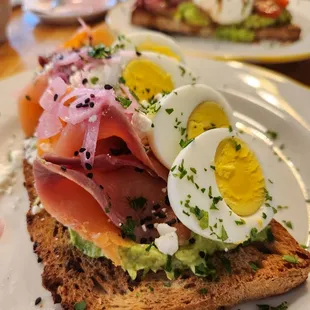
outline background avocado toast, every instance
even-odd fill
[[[181,34],[190,36],[209,37],[236,42],[257,42],[263,40],[269,40],[285,42],[293,42],[299,40],[301,33],[301,27],[292,23],[292,16],[288,9],[284,8],[278,15],[268,14],[261,14],[255,10],[241,22],[222,25],[211,20],[209,16],[194,3],[190,1],[180,1],[168,2],[168,6],[162,7],[162,1],[153,1],[152,6],[146,1],[141,0],[137,2],[133,9],[131,19],[132,24],[169,33]],[[269,4],[277,1],[255,0],[255,4],[264,2]],[[282,1],[287,5],[288,1]],[[157,3],[156,7],[153,3]]]
[[[37,196],[34,185],[32,167],[25,159],[24,164],[25,186],[28,192],[30,204],[30,209],[27,214],[27,225],[34,251],[38,256],[38,262],[44,264],[42,279],[44,287],[51,292],[55,303],[61,303],[64,309],[73,309],[78,302],[85,301],[88,309],[163,309],[219,309],[223,307],[230,307],[246,300],[257,299],[284,293],[306,281],[310,268],[310,256],[278,222],[272,219],[269,240],[240,247],[227,253],[217,253],[211,257],[210,262],[216,271],[213,278],[200,278],[188,272],[180,274],[175,280],[169,281],[164,272],[154,273],[149,273],[144,277],[140,272],[136,280],[132,280],[129,275],[119,267],[115,267],[111,261],[105,258],[91,258],[85,255],[70,242],[68,229],[53,218],[44,210],[35,215],[31,212],[31,208]]]

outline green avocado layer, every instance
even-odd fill
[[[292,17],[288,10],[283,10],[281,14],[278,18],[270,18],[258,15],[259,14],[252,14],[245,20],[241,23],[232,25],[224,26],[219,26],[216,28],[215,35],[217,38],[236,42],[253,42],[255,39],[255,30],[275,26],[279,26],[291,23]],[[209,26],[211,22],[210,18],[205,14],[196,6],[191,2],[184,2],[178,5],[175,15],[175,19],[187,23],[188,25],[201,27],[205,26]]]
[[[168,278],[173,279],[176,273],[181,271],[190,269],[195,274],[202,277],[211,276],[216,276],[214,267],[209,263],[207,258],[215,252],[227,250],[231,250],[237,247],[238,245],[215,241],[205,238],[193,233],[187,245],[183,245],[179,249],[173,256],[169,256],[160,252],[154,245],[136,244],[131,247],[124,247],[119,249],[122,267],[126,271],[127,271],[132,279],[135,279],[139,270],[144,270],[144,274],[150,271],[156,272],[159,270],[165,270]],[[69,229],[71,243],[89,257],[96,258],[105,256],[102,250],[90,242],[85,240],[72,230]],[[257,241],[262,242],[270,238],[271,230],[267,227],[259,233],[253,235],[246,243]]]

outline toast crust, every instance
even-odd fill
[[[27,225],[34,251],[38,256],[38,261],[43,263],[42,283],[52,294],[55,303],[61,303],[64,309],[74,309],[74,303],[85,300],[87,304],[87,309],[93,310],[112,309],[116,308],[141,310],[146,309],[199,309],[210,310],[233,306],[243,301],[267,297],[284,293],[301,284],[306,280],[310,271],[310,253],[304,250],[280,224],[273,220],[270,225],[276,241],[269,243],[245,246],[229,252],[215,254],[211,259],[217,270],[219,281],[211,282],[186,273],[176,280],[168,282],[164,273],[150,273],[142,279],[141,275],[134,281],[119,267],[115,267],[110,261],[104,258],[94,259],[88,257],[70,244],[67,228],[50,216],[45,210],[35,215],[29,210],[27,214]],[[30,207],[37,196],[35,189],[31,165],[24,161],[25,186],[28,192]],[[221,262],[220,256],[224,256],[230,260],[232,268],[231,275],[226,271]],[[292,264],[281,259],[284,254],[295,255],[299,259],[299,264]],[[254,262],[261,267],[258,271],[254,272],[248,262]],[[207,293],[202,295],[200,289],[206,289]]]
[[[171,16],[162,15],[158,14],[154,14],[140,7],[135,7],[132,12],[131,19],[132,24],[143,27],[161,31],[163,32],[179,34],[190,36],[207,37],[213,36],[216,28],[214,24],[207,26],[201,27],[188,25],[188,24],[176,20]],[[287,25],[278,27],[269,27],[255,30],[255,41],[268,40],[274,40],[284,42],[292,42],[296,41],[300,38],[301,30],[300,26],[289,24],[291,25]]]

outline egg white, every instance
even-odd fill
[[[251,13],[253,9],[254,0],[247,0],[246,2],[243,0],[220,0],[222,1],[214,0],[193,0],[194,3],[199,7],[208,12],[213,21],[222,25],[226,25],[243,22]]]
[[[125,35],[124,38],[120,38],[111,45],[113,46],[120,45],[124,45],[124,50],[130,50],[135,51],[137,46],[146,41],[150,41],[156,45],[164,46],[169,48],[175,54],[180,57],[180,61],[184,63],[184,56],[181,49],[179,45],[176,44],[174,40],[170,37],[164,34],[158,32],[152,31],[143,31],[139,32],[135,32],[131,33]]]
[[[221,196],[216,180],[214,170],[209,166],[214,164],[214,160],[217,147],[222,140],[229,137],[238,136],[235,132],[230,133],[226,128],[212,130],[205,132],[199,136],[190,144],[180,152],[173,164],[176,168],[169,173],[168,182],[168,193],[170,204],[179,220],[192,231],[206,238],[218,241],[221,241],[222,231],[222,225],[229,236],[224,242],[237,244],[241,243],[249,238],[253,228],[256,228],[259,232],[269,224],[274,215],[273,207],[269,207],[264,203],[255,214],[246,217],[240,216],[233,212],[225,202],[225,200],[219,201],[217,205],[218,210],[209,210],[212,202],[208,195],[208,187],[212,186],[212,197]],[[268,183],[268,179],[273,180],[273,171],[270,163],[262,162],[259,157],[260,152],[266,152],[273,158],[272,150],[267,146],[263,149],[259,143],[250,136],[243,134],[241,138],[255,154],[264,174],[265,180],[265,186],[269,193],[273,197],[271,205],[278,205],[277,197],[273,195],[274,184]],[[201,228],[195,215],[189,212],[188,208],[184,207],[184,203],[188,198],[190,194],[190,206],[197,206],[202,210],[208,211],[209,217],[209,228],[205,229]],[[189,175],[192,174],[190,168],[195,168],[197,172],[194,176],[194,181],[198,184],[199,189],[185,177],[181,179],[174,175],[178,173],[178,166],[183,162]],[[245,225],[238,225],[234,222],[241,219],[245,220]],[[214,227],[217,222],[217,228],[213,228],[214,233],[210,230],[210,226]],[[266,213],[266,219],[262,218],[262,213]],[[183,213],[183,211],[188,212],[190,217]],[[201,191],[202,187],[206,189],[204,193]]]
[[[154,127],[148,132],[148,138],[152,150],[160,162],[169,169],[171,168],[174,161],[178,154],[182,149],[180,142],[181,139],[185,140],[185,134],[182,135],[180,128],[187,128],[187,123],[190,116],[194,109],[200,104],[205,101],[211,101],[215,102],[222,107],[228,118],[232,127],[234,128],[235,122],[232,109],[224,97],[220,93],[208,86],[203,84],[195,84],[180,87],[161,99],[159,103],[161,107],[154,117],[153,120]],[[167,113],[166,109],[173,109],[172,114]],[[180,122],[177,129],[175,127],[178,122]]]

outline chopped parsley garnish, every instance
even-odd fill
[[[286,206],[278,205],[277,208],[278,210],[287,209],[288,209],[288,206]]]
[[[252,228],[250,232],[251,239],[255,239],[257,236],[258,232],[257,228]]]
[[[206,293],[208,292],[206,288],[202,288],[198,290],[199,294],[204,295],[208,294]]]
[[[228,128],[229,132],[230,132],[234,131],[233,130],[231,125],[230,124]]]
[[[266,134],[270,139],[275,140],[278,138],[278,133],[274,131],[270,130],[267,130]]]
[[[182,136],[185,134],[186,130],[186,128],[182,127],[181,126],[180,131]]]
[[[147,252],[149,252],[151,249],[153,245],[154,247],[154,243],[150,243],[152,244],[149,244],[145,250]]]
[[[207,168],[204,168],[204,171],[207,172]]]
[[[235,221],[236,225],[240,226],[241,225],[245,225],[246,224],[245,220],[240,218],[240,220]]]
[[[111,210],[107,207],[105,207],[105,212],[108,214],[110,211]]]
[[[297,264],[298,264],[298,260],[295,256],[289,255],[284,255],[283,254],[282,259],[290,263]]]
[[[90,57],[98,59],[107,58],[111,57],[111,53],[112,54],[111,48],[107,47],[102,44],[101,44],[91,47],[91,48],[88,53]]]
[[[172,175],[175,177],[179,177],[181,179],[187,174],[187,170],[184,167],[184,160],[183,158],[180,165],[178,165],[178,172],[180,173],[176,173]]]
[[[229,238],[228,237],[227,233],[223,225],[222,226],[220,239],[223,241],[225,241]]]
[[[135,99],[136,100],[139,102],[140,100],[136,94],[133,90],[129,90],[131,94]]]
[[[126,83],[126,80],[121,76],[119,79],[119,83],[124,84]]]
[[[266,304],[257,304],[258,310],[287,310],[288,308],[287,302],[284,302],[279,305],[274,307]]]
[[[183,148],[187,147],[190,143],[194,141],[194,138],[187,140],[185,140],[181,139],[179,143],[179,145]]]
[[[131,218],[133,217],[130,216],[126,218],[126,222],[121,225],[122,237],[126,237],[134,241],[136,241],[136,237],[134,233],[134,232],[136,225],[136,221]]]
[[[215,197],[211,198],[213,199],[212,203],[210,207],[210,210],[218,210],[217,206],[215,206],[219,203],[218,202],[223,200],[224,199],[220,196]]]
[[[87,306],[86,302],[85,301],[81,301],[77,303],[74,305],[74,310],[85,310]]]
[[[201,192],[204,193],[205,193],[206,189],[207,188],[201,188]]]
[[[181,71],[181,76],[185,76],[184,75],[186,71],[185,68],[181,66],[179,66],[179,68]]]
[[[275,240],[274,236],[270,227],[269,227],[266,232],[267,234],[267,238],[268,242],[273,242]]]
[[[289,221],[283,220],[283,222],[287,228],[292,229],[293,229],[293,225],[291,221]]]
[[[174,110],[175,109],[171,108],[169,109],[165,109],[166,112],[170,115]]]
[[[186,215],[189,216],[191,215],[187,212],[183,210],[182,212]]]
[[[31,97],[29,95],[25,95],[26,100],[31,101]]]
[[[172,256],[170,255],[168,255],[166,264],[165,269],[167,272],[171,272],[172,270]]]
[[[119,96],[118,96],[114,99],[117,101],[126,109],[131,105],[132,101],[130,99]]]
[[[90,82],[94,85],[97,84],[98,80],[99,82],[99,78],[95,76],[90,78]]]
[[[299,245],[304,249],[308,249],[309,247],[307,245],[301,244]]]
[[[268,178],[269,183],[273,184],[273,181],[269,179]]]
[[[266,212],[265,214],[263,211],[262,216],[262,218],[265,219],[267,218]]]
[[[209,186],[208,195],[210,199],[214,198],[212,196],[212,188],[213,187]]]
[[[176,166],[177,165],[173,166],[170,170],[172,172],[175,170]]]
[[[231,140],[234,146],[236,151],[239,151],[241,148],[241,144],[238,144],[236,140],[232,139]]]
[[[197,173],[197,170],[195,168],[191,167],[190,166],[190,170],[195,174]]]
[[[147,199],[145,197],[141,196],[139,197],[132,198],[128,197],[127,196],[127,200],[128,202],[130,207],[134,210],[136,210],[143,209],[143,208],[145,205],[147,201]]]
[[[272,201],[272,196],[270,196],[268,191],[265,187],[264,189],[265,195],[265,201]]]
[[[232,269],[230,260],[227,258],[223,256],[220,257],[220,258],[223,265],[225,269],[228,273],[232,273]]]
[[[249,262],[250,267],[251,267],[254,272],[256,272],[261,268],[254,262]]]
[[[282,144],[279,146],[280,150],[284,150],[285,149],[285,145],[283,144]]]
[[[211,166],[209,167],[215,171],[216,169],[217,168],[213,165],[209,165]]]

